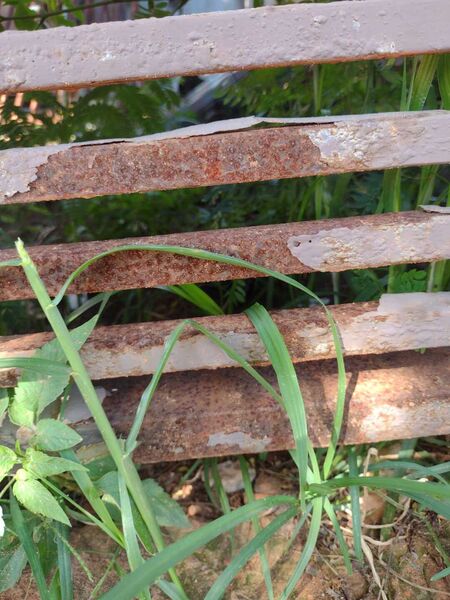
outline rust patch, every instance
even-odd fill
[[[278,450],[292,447],[292,439],[287,419],[281,408],[253,379],[240,369],[227,369],[207,372],[168,374],[163,377],[145,420],[136,459],[142,463],[254,452],[252,440],[269,440],[266,450]],[[428,351],[422,355],[415,352],[406,352],[377,356],[347,358],[348,391],[342,440],[347,444],[374,443],[380,441],[450,433],[450,405],[448,401],[448,390],[450,386],[450,349]],[[309,431],[315,446],[327,446],[334,412],[337,384],[337,375],[334,361],[320,361],[297,366],[308,416]],[[145,377],[104,381],[100,384],[107,390],[104,406],[118,433],[126,435],[132,422],[136,405],[149,379]],[[208,445],[208,441],[218,435],[223,442],[230,435],[231,444]],[[79,427],[80,433],[89,437],[95,430],[88,424]],[[260,371],[271,383],[275,383],[272,369],[265,368]]]
[[[406,166],[446,163],[450,160],[450,111],[428,111],[419,113],[399,113],[337,117],[333,119],[294,119],[288,120],[251,118],[232,120],[151,136],[126,140],[110,140],[53,147],[47,160],[43,163],[40,156],[51,151],[45,148],[29,148],[0,151],[0,162],[11,163],[11,151],[20,165],[22,160],[32,165],[32,176],[28,177],[25,186],[22,177],[16,188],[10,186],[15,174],[3,176],[5,189],[0,191],[4,204],[92,197],[102,195],[237,183]],[[248,123],[262,123],[286,125],[247,130]]]
[[[346,356],[445,346],[450,338],[450,293],[442,292],[431,294],[421,293],[389,294],[382,296],[379,302],[340,305],[330,308],[339,328],[344,351]],[[154,372],[161,358],[165,341],[180,321],[153,322],[97,328],[82,349],[83,361],[93,379],[150,374]],[[286,342],[293,361],[300,362],[335,357],[335,348],[324,311],[318,307],[307,309],[295,309],[273,312],[272,316]],[[237,364],[206,337],[190,327],[183,332],[168,361],[164,371],[171,372],[232,367]],[[199,322],[253,364],[264,365],[269,363],[264,347],[250,322],[245,315],[198,318]],[[0,339],[0,356],[9,358],[30,354],[50,338],[49,333]],[[0,373],[0,385],[10,385],[13,373],[6,371]]]
[[[370,232],[375,240],[378,231],[406,247],[411,231],[420,230],[424,235],[415,238],[406,260],[412,263],[449,258],[445,245],[436,238],[424,234],[433,231],[445,216],[419,211],[409,212],[264,226],[127,239],[29,247],[29,251],[50,293],[55,295],[67,277],[83,262],[98,254],[124,244],[159,244],[198,248],[242,258],[258,265],[288,274],[314,272],[315,267],[302,264],[291,250],[293,246],[291,241],[303,236],[311,240],[321,232],[329,232],[342,227],[348,232],[349,239],[361,240],[361,231]],[[141,251],[127,251],[104,258],[94,264],[75,281],[69,291],[75,293],[154,287],[158,285],[170,285],[258,277],[256,272],[223,264],[167,254]],[[326,265],[327,270],[332,272],[401,263],[406,257],[393,252],[389,254],[377,252],[369,257],[365,253],[353,252],[349,256],[339,253],[331,254]],[[21,267],[17,267],[0,268],[0,301],[34,297]],[[0,262],[18,257],[13,250],[0,250]]]

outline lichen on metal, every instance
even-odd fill
[[[321,4],[301,4],[163,18],[85,25],[72,28],[64,27],[32,31],[5,31],[0,36],[0,93],[38,89],[57,89],[99,85],[108,83],[165,77],[313,63],[335,62],[450,51],[448,28],[450,5],[446,0],[365,0],[365,3],[344,1]]]

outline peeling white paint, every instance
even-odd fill
[[[450,214],[450,207],[446,206],[430,205],[421,205],[419,206],[423,211],[428,212],[435,213]]]
[[[450,239],[448,218],[442,215],[425,222],[409,223],[402,227],[395,225],[361,226],[352,228],[342,227],[322,230],[315,234],[292,236],[288,241],[288,249],[305,266],[318,271],[343,271],[350,268],[382,266],[394,262],[402,263],[415,262],[427,262],[450,257]]]
[[[201,124],[134,138],[118,138],[41,147],[7,149],[0,152],[0,202],[17,194],[28,191],[32,182],[36,180],[38,168],[47,162],[50,156],[74,147],[103,145],[117,143],[145,144],[162,140],[195,137],[249,129],[261,125],[305,126],[305,132],[311,141],[320,150],[322,162],[331,168],[340,169],[347,163],[359,163],[358,167],[376,169],[399,165],[437,164],[444,162],[443,156],[448,157],[448,140],[450,136],[450,111],[424,111],[409,113],[381,113],[374,115],[359,115],[305,118],[267,118],[253,116]],[[317,125],[325,126],[319,129]]]
[[[419,293],[385,294],[381,296],[377,310],[367,312],[354,318],[341,327],[340,331],[345,352],[351,354],[356,354],[368,347],[372,353],[391,351],[395,340],[395,351],[414,349],[444,347],[448,345],[450,340],[450,293],[445,292],[429,293]]]
[[[368,121],[363,124],[347,123],[337,123],[329,128],[323,128],[308,134],[309,138],[320,150],[321,160],[331,167],[350,161],[354,163],[355,159],[363,166],[368,162],[372,163],[374,159],[374,152],[380,152],[385,153],[381,140],[389,141],[392,137],[392,125],[388,122]]]
[[[22,193],[30,190],[30,185],[37,177],[37,169],[46,162],[50,156],[66,149],[69,145],[54,145],[41,147],[20,149],[20,148],[9,149],[0,152],[0,202],[5,199],[13,196],[17,193]]]
[[[238,446],[242,451],[255,452],[262,452],[271,444],[272,439],[266,436],[262,439],[254,439],[247,433],[236,431],[238,432],[226,433],[222,432],[209,435],[207,445],[209,447],[215,447],[220,445],[231,446]]]
[[[379,442],[384,439],[401,438],[407,435],[413,437],[411,432],[419,431],[421,436],[433,435],[438,430],[443,432],[442,426],[438,427],[436,418],[438,414],[440,423],[450,423],[450,402],[439,402],[436,398],[432,404],[417,405],[413,402],[408,406],[395,406],[391,404],[380,404],[372,407],[372,411],[358,422],[359,437],[367,443]],[[375,391],[372,387],[372,382],[368,379],[366,388],[370,386],[370,392],[372,396],[383,397],[381,390]],[[417,427],[420,422],[420,428]]]
[[[57,89],[113,82],[260,68],[266,67],[354,60],[379,57],[450,51],[448,28],[450,9],[448,0],[366,0],[362,2],[332,2],[324,4],[299,4],[168,17],[77,26],[76,30],[66,27],[34,31],[4,31],[0,37],[0,93],[36,89]],[[111,53],[111,59],[101,62],[106,50]]]

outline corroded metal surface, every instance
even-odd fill
[[[393,264],[435,261],[450,258],[450,215],[427,213],[418,211],[369,216],[222,230],[128,239],[30,247],[29,250],[50,293],[55,294],[71,272],[90,257],[124,244],[161,244],[198,248],[241,258],[262,266],[286,273],[307,273],[317,269],[302,262],[300,238],[304,235],[304,244],[307,248],[312,240],[321,239],[326,270],[331,272]],[[256,272],[218,263],[162,253],[139,251],[128,251],[111,255],[95,263],[74,282],[69,291],[76,293],[142,288],[185,283],[196,283],[254,277],[258,276]],[[0,301],[28,298],[34,296],[20,267],[0,268]],[[1,250],[0,262],[18,257],[14,250]],[[380,245],[379,239],[389,239],[385,245]],[[347,237],[343,241],[343,230]]]
[[[127,140],[104,140],[99,142],[30,148],[14,148],[0,152],[0,202],[7,204],[126,193],[298,177],[450,162],[450,111],[431,111],[427,112],[349,116],[332,119],[303,119],[301,125],[293,124],[294,120],[284,126],[245,129],[240,120],[215,124],[217,130],[241,129],[212,134],[210,125],[184,131]]]
[[[450,293],[442,292],[433,294],[421,293],[389,294],[382,296],[379,302],[340,305],[330,308],[338,325],[346,356],[447,346],[450,341]],[[180,321],[157,322],[96,328],[82,350],[83,361],[93,379],[97,380],[115,377],[151,374],[155,371],[161,358],[165,341]],[[317,360],[335,356],[334,344],[324,310],[317,307],[309,309],[295,309],[273,312],[272,315],[286,342],[294,362]],[[233,367],[237,364],[202,334],[190,327],[186,330],[174,349],[165,369],[168,372]],[[258,365],[269,364],[264,347],[250,322],[244,314],[196,319],[204,326],[252,363]],[[49,333],[0,338],[0,358],[30,355],[52,337]],[[0,371],[0,385],[7,386],[15,382],[14,370]]]
[[[199,457],[261,452],[293,447],[287,419],[282,410],[254,380],[240,369],[221,370],[170,374],[164,376],[150,407],[141,434],[141,444],[135,454],[136,460],[143,463]],[[428,351],[424,354],[410,352],[347,359],[348,390],[342,441],[348,444],[373,443],[379,441],[450,433],[450,349]],[[328,444],[336,397],[337,379],[334,361],[319,361],[296,366],[308,415],[309,431],[315,446],[324,446]],[[147,377],[104,381],[99,384],[106,410],[116,430],[125,435],[128,431],[140,396],[148,381]],[[88,442],[95,440],[94,427],[88,423],[77,426]],[[274,376],[268,367],[260,371],[274,384]]]
[[[0,92],[69,88],[162,77],[251,69],[272,66],[345,61],[450,51],[448,24],[450,20],[450,5],[446,0],[366,0],[363,2],[333,2],[323,5],[306,4],[142,20],[25,32],[7,31],[0,35]]]

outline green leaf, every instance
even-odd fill
[[[352,523],[352,530],[354,545],[354,551],[358,560],[363,561],[362,544],[362,519],[360,505],[360,492],[358,486],[350,486],[349,490],[351,499]],[[355,449],[356,448],[352,447],[349,450],[348,463],[349,461],[349,471],[351,477],[358,477],[359,475]]]
[[[27,558],[23,547],[17,539],[11,535],[7,537],[5,534],[0,547],[0,593],[5,591],[14,587],[19,580],[25,567],[27,562]],[[8,543],[3,543],[3,540]]]
[[[25,455],[24,466],[25,469],[36,477],[47,477],[66,472],[77,471],[87,471],[86,467],[85,467],[79,463],[62,458],[50,456],[42,452],[29,448],[28,448]]]
[[[315,548],[317,541],[319,535],[322,517],[322,500],[317,498],[313,500],[312,517],[309,532],[299,560],[286,585],[286,586],[279,600],[287,600],[290,595],[296,586],[308,565]]]
[[[190,523],[183,510],[153,479],[146,479],[142,483],[154,511],[156,519],[159,525],[169,527],[186,528],[190,528]],[[105,494],[104,499],[120,509],[120,499],[118,477],[117,471],[113,471],[100,478],[96,483],[99,489]],[[145,528],[138,511],[133,501],[131,499],[132,510],[137,529],[140,537]]]
[[[10,505],[13,524],[17,535],[23,547],[31,567],[35,582],[39,592],[41,600],[49,600],[49,595],[44,575],[36,548],[31,535],[21,511],[13,494],[10,494]]]
[[[431,581],[437,581],[445,577],[450,576],[450,567],[447,567],[434,575],[431,577]]]
[[[8,408],[9,402],[9,397],[8,393],[6,389],[0,389],[0,426],[2,425],[4,417]]]
[[[28,369],[24,370],[15,389],[15,396],[9,410],[9,415],[12,422],[20,426],[32,427],[35,420],[47,406],[57,399],[63,392],[70,379],[70,370],[66,365],[66,358],[58,340],[53,339],[38,350],[33,358],[43,359],[55,363],[59,363],[64,370],[50,377],[41,373],[37,376],[35,371]],[[98,315],[69,332],[77,350],[81,348],[97,323]]]
[[[195,552],[195,551],[220,535],[233,529],[242,522],[247,521],[271,507],[285,505],[297,505],[297,500],[289,496],[271,496],[241,507],[188,534],[181,539],[167,547],[139,567],[135,571],[124,576],[118,584],[102,596],[102,600],[131,600],[141,591],[153,583],[169,569]]]
[[[81,436],[69,426],[60,421],[53,419],[42,419],[37,423],[36,432],[32,440],[33,444],[39,446],[42,450],[51,451],[61,451],[72,447],[81,442],[82,440]]]
[[[64,511],[53,496],[42,483],[33,479],[21,480],[16,481],[13,487],[13,492],[18,501],[28,510],[33,513],[55,520],[70,526],[69,520]]]
[[[157,521],[162,526],[178,528],[182,529],[192,527],[181,506],[168,494],[163,489],[157,482],[152,479],[147,479],[143,481],[143,487],[149,498],[154,510]]]
[[[299,472],[301,497],[304,504],[308,459],[308,445],[309,441],[307,427],[307,421],[303,398],[295,370],[290,355],[280,331],[266,309],[257,303],[246,311],[246,312],[257,331],[266,349],[276,374],[283,401],[283,405],[290,422],[295,443],[297,462]]]
[[[17,457],[15,452],[9,448],[5,446],[0,446],[0,479],[2,479],[9,473],[12,468],[18,461]]]
[[[397,274],[392,284],[391,291],[394,293],[417,292],[425,292],[427,284],[427,275],[426,271],[422,271],[415,269],[405,272]]]
[[[181,284],[183,285],[161,286],[160,288],[175,294],[196,306],[208,315],[223,315],[224,313],[218,304],[205,292],[201,288],[195,284]]]
[[[59,575],[61,595],[61,600],[73,600],[73,578],[71,558],[70,550],[68,545],[69,529],[65,526],[59,523],[56,524],[56,529],[58,533],[56,536],[57,554]]]

